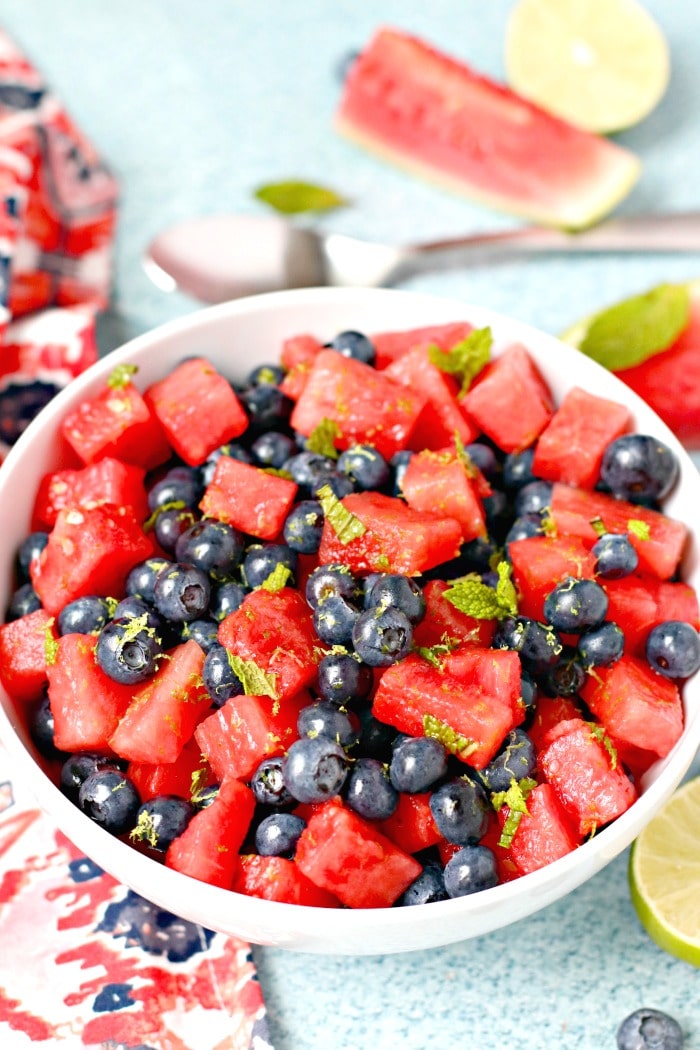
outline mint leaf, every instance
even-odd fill
[[[278,694],[276,684],[277,674],[266,672],[252,660],[246,660],[237,655],[227,651],[229,665],[240,681],[246,695],[260,696],[265,695],[277,700]]]
[[[461,384],[460,395],[465,394],[474,379],[489,361],[493,339],[490,327],[473,330],[466,338],[447,351],[443,351],[437,345],[431,345],[428,350],[429,361],[441,370],[455,377]]]
[[[442,596],[460,611],[476,619],[503,619],[517,615],[517,593],[510,577],[512,569],[508,562],[502,561],[497,564],[498,582],[494,589],[483,582],[478,574],[470,574],[450,582],[449,587]]]
[[[123,364],[115,367],[110,374],[106,381],[108,387],[115,389],[120,389],[128,385],[131,381],[131,376],[135,374],[138,370],[138,366],[131,364]]]
[[[688,326],[690,315],[690,298],[688,288],[684,285],[663,284],[646,293],[629,298],[599,313],[591,322],[579,346],[582,352],[610,370],[617,371],[631,367],[669,348]]]
[[[340,429],[338,425],[334,420],[324,417],[313,430],[307,439],[306,444],[307,450],[326,456],[330,458],[337,459],[339,454],[335,446],[335,441],[340,434]]]
[[[318,212],[331,210],[349,204],[347,200],[331,189],[299,180],[287,180],[260,186],[254,192],[254,197],[282,214],[290,215],[308,212]]]
[[[534,779],[527,778],[517,781],[513,778],[508,789],[504,791],[491,793],[491,801],[495,810],[500,810],[504,805],[508,806],[509,812],[501,831],[498,845],[506,849],[510,847],[520,822],[524,814],[529,815],[526,803],[527,798],[537,784]]]
[[[429,647],[425,647],[421,646],[415,647],[414,651],[433,666],[442,670],[443,662],[443,658],[454,650],[460,644],[460,640],[443,636],[444,641]]]
[[[423,725],[424,735],[437,740],[452,754],[465,758],[479,748],[476,742],[465,737],[448,724],[427,713],[423,716]]]
[[[287,566],[279,562],[265,579],[260,586],[264,589],[270,592],[276,592],[284,588],[292,575],[292,570]]]
[[[364,524],[343,505],[333,492],[330,486],[326,484],[317,490],[316,494],[321,504],[325,518],[335,533],[340,543],[345,545],[364,534],[366,530]]]

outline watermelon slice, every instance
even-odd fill
[[[364,148],[423,177],[494,207],[549,225],[572,229],[588,226],[609,212],[629,191],[639,176],[640,162],[631,152],[605,139],[577,129],[415,37],[387,28],[379,31],[351,67],[336,117],[337,130]]]

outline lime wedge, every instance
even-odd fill
[[[669,80],[670,66],[668,44],[658,25],[636,0],[519,0],[512,10],[507,24],[505,58],[507,77],[513,90],[577,127],[593,132],[606,133],[630,127],[646,116],[662,98]]]
[[[673,795],[636,839],[630,855],[629,880],[632,902],[645,930],[662,949],[696,966],[700,966],[700,777],[696,777],[685,784]]]

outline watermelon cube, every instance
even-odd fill
[[[528,537],[508,543],[508,555],[513,567],[512,578],[519,595],[519,613],[540,621],[544,620],[544,602],[547,596],[556,585],[568,577],[594,579],[596,558],[579,538],[572,536],[545,536]]]
[[[413,450],[440,449],[454,441],[456,434],[465,446],[477,437],[479,431],[463,412],[458,402],[459,387],[455,379],[430,361],[428,346],[419,345],[400,356],[384,370],[384,375],[416,391],[425,393],[428,399],[416,422],[408,445]]]
[[[467,338],[474,328],[467,322],[451,322],[445,324],[419,327],[400,331],[390,331],[373,334],[370,337],[375,349],[375,367],[381,370],[412,350],[419,348],[424,350],[433,345],[442,351],[448,351]]]
[[[413,634],[414,645],[427,648],[444,643],[446,639],[457,640],[463,644],[470,644],[480,647],[488,647],[492,641],[497,624],[497,620],[478,619],[468,615],[458,609],[449,601],[443,597],[445,591],[451,588],[447,581],[436,579],[427,581],[422,591],[426,602],[426,613],[422,620],[415,626]]]
[[[336,908],[340,906],[339,900],[333,894],[311,882],[294,861],[280,856],[266,856],[243,853],[231,888],[236,892],[263,899],[314,907]]]
[[[52,619],[44,609],[39,609],[0,626],[0,680],[9,695],[15,699],[28,703],[39,698],[47,681],[46,640],[55,641],[57,635]]]
[[[258,467],[244,463],[232,457],[222,455],[217,461],[211,481],[205,490],[200,505],[203,514],[225,522],[245,533],[264,540],[274,540],[281,533],[287,516],[294,502],[298,488],[295,482],[283,477],[273,475]]]
[[[621,579],[603,581],[608,598],[608,618],[619,624],[624,631],[626,652],[644,658],[647,636],[652,628],[667,620],[683,620],[700,629],[700,613],[697,594],[691,586],[681,581],[673,582],[652,577],[640,577],[632,575]]]
[[[195,814],[182,834],[174,840],[168,849],[165,859],[166,866],[194,878],[225,889],[231,889],[240,862],[239,851],[248,831],[255,807],[255,799],[250,788],[234,779],[222,783],[214,801],[208,806]]]
[[[145,470],[141,467],[121,461],[110,456],[105,457],[78,470],[63,470],[52,472],[43,478],[38,490],[33,513],[33,529],[49,530],[54,526],[60,510],[72,507],[89,509],[103,504],[131,507],[137,520],[145,520],[149,513],[146,492],[144,484]]]
[[[506,350],[486,366],[461,401],[468,416],[505,453],[520,452],[532,445],[551,420],[554,410],[550,391],[524,346],[516,344]]]
[[[398,797],[398,804],[391,816],[377,824],[378,830],[406,853],[413,854],[443,842],[443,837],[437,827],[429,804],[430,792],[426,792],[410,794],[401,792]]]
[[[159,795],[177,795],[187,799],[192,795],[193,778],[197,777],[197,786],[202,786],[213,783],[214,779],[193,736],[184,746],[177,761],[173,763],[129,762],[127,773],[134,784],[143,802]]]
[[[402,492],[410,508],[420,511],[426,511],[457,520],[461,525],[463,543],[486,535],[485,515],[479,492],[479,482],[468,470],[454,446],[436,451],[426,450],[416,453],[410,460],[401,481]]]
[[[522,814],[508,851],[511,860],[520,875],[537,870],[573,851],[581,842],[583,838],[572,819],[559,801],[554,789],[548,782],[536,786],[526,798],[527,812]],[[510,812],[508,806],[503,806],[498,814],[500,824],[504,825]]]
[[[538,752],[550,742],[552,734],[557,735],[556,727],[562,722],[582,717],[581,708],[574,698],[569,696],[556,696],[552,697],[538,693],[534,706],[532,717],[527,730],[528,735]]]

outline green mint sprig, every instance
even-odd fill
[[[344,545],[361,536],[366,532],[366,528],[359,518],[352,514],[334,494],[329,484],[320,487],[316,494],[321,504],[325,518],[335,533],[340,543]]]
[[[476,573],[451,581],[450,586],[442,596],[460,611],[476,619],[503,619],[518,615],[517,592],[511,580],[512,568],[508,562],[500,561],[497,567],[498,581],[495,588],[485,584]]]
[[[460,384],[460,396],[466,393],[474,379],[489,361],[493,339],[490,327],[475,329],[463,340],[458,343],[448,351],[444,351],[435,345],[431,345],[428,350],[429,361],[442,371],[453,376]]]
[[[257,187],[254,193],[255,198],[281,214],[290,215],[312,212],[324,212],[345,206],[350,202],[332,189],[301,180],[283,180]]]
[[[247,660],[227,650],[228,661],[231,668],[240,681],[245,695],[262,696],[268,696],[274,700],[278,699],[278,692],[276,683],[277,674],[273,672],[266,672],[252,660]]]

